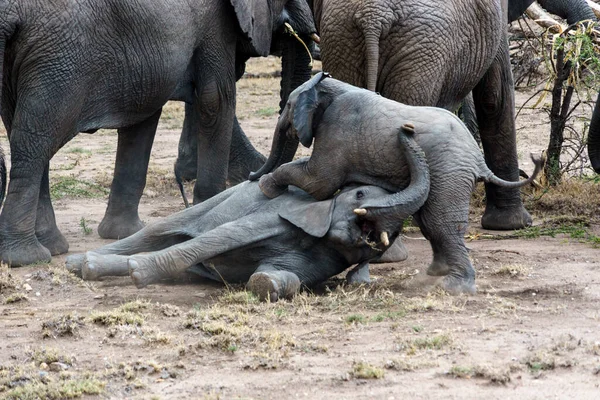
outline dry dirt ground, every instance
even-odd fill
[[[536,227],[525,232],[484,232],[478,224],[482,209],[473,208],[468,244],[477,273],[478,294],[453,297],[436,288],[424,272],[431,258],[430,247],[417,230],[409,229],[405,241],[411,255],[405,263],[373,265],[374,284],[367,287],[344,286],[341,279],[333,279],[315,291],[273,304],[259,303],[239,286],[228,287],[204,281],[168,282],[137,290],[126,276],[87,284],[65,272],[63,255],[49,263],[9,270],[3,267],[0,278],[0,398],[69,398],[74,396],[113,398],[283,399],[288,398],[385,399],[422,398],[598,398],[600,394],[600,255],[596,226],[585,217],[556,218],[565,213],[536,213]],[[81,134],[62,149],[52,161],[51,179],[58,224],[71,244],[71,252],[85,252],[109,242],[99,238],[96,229],[104,213],[116,149],[116,132],[107,131],[89,135]],[[180,104],[167,105],[154,145],[148,183],[140,208],[142,219],[149,223],[184,208],[171,174],[184,110]],[[259,150],[267,154],[277,116],[278,80],[271,78],[243,79],[239,84],[239,115],[243,127]],[[519,117],[519,152],[524,170],[531,171],[528,152],[541,150],[546,142],[547,118],[538,110],[525,110]],[[250,71],[265,72],[277,69],[276,58],[251,63]],[[541,195],[526,194],[529,204]],[[8,148],[4,132],[0,137],[4,149]],[[519,94],[518,104],[529,95]]]

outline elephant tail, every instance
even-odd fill
[[[485,182],[494,184],[501,187],[510,188],[519,188],[527,185],[532,183],[541,171],[545,163],[545,155],[540,156],[536,157],[532,153],[531,158],[535,166],[534,170],[531,176],[527,179],[522,181],[514,182],[504,180],[495,175],[487,166],[484,161],[481,170],[481,176],[478,178]]]
[[[5,163],[4,154],[2,150],[2,148],[0,148],[0,208],[2,206],[6,190],[7,180],[7,172]]]
[[[380,31],[377,29],[370,28],[365,31],[366,59],[366,69],[367,67],[366,75],[367,89],[371,91],[376,91],[379,65],[379,53]]]

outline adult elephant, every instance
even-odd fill
[[[486,161],[495,174],[508,181],[518,181],[518,171],[514,114],[514,90],[508,50],[506,22],[509,14],[508,0],[440,0],[424,2],[419,0],[374,0],[366,1],[312,0],[315,22],[321,36],[321,55],[324,69],[338,79],[378,92],[385,97],[410,105],[442,107],[453,110],[472,90]],[[486,184],[486,208],[481,224],[488,229],[513,229],[531,225],[531,217],[522,204],[519,191]],[[515,8],[517,15],[522,12]]]
[[[313,46],[312,37],[300,34],[300,39],[305,43],[308,48],[281,27],[274,35],[271,47],[270,54],[281,56],[282,70],[280,97],[280,112],[284,107],[291,92],[301,84],[309,79],[311,75],[311,57],[306,49]],[[231,186],[247,180],[249,172],[259,169],[267,159],[254,148],[243,131],[236,117],[233,126],[227,181]],[[175,165],[175,175],[178,182],[193,180],[197,178],[198,150],[196,144],[197,119],[194,118],[193,105],[186,105],[186,115],[178,149],[178,155]],[[236,55],[236,81],[244,75],[246,62],[249,58],[250,53],[242,48]],[[294,27],[300,27],[299,32],[308,31],[307,27],[312,25],[312,19],[308,21],[301,19],[305,15],[302,13],[290,13],[290,25]]]
[[[8,193],[0,218],[0,260],[15,266],[50,260],[51,255],[67,252],[68,244],[56,225],[49,192],[49,160],[61,147],[79,132],[91,133],[101,128],[117,128],[119,133],[115,173],[104,223],[116,226],[126,234],[141,227],[137,208],[144,184],[151,147],[162,107],[167,100],[180,100],[194,105],[193,115],[198,120],[197,145],[204,151],[197,168],[204,176],[196,181],[195,195],[199,200],[208,198],[225,188],[235,102],[236,55],[242,44],[253,55],[268,55],[273,31],[288,18],[290,11],[304,13],[310,22],[310,12],[303,0],[253,0],[205,1],[147,0],[143,2],[125,2],[114,0],[64,0],[49,3],[37,0],[10,0],[0,3],[0,59],[3,63],[1,115],[9,135],[12,160]]]

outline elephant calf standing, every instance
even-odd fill
[[[318,199],[328,198],[341,187],[350,183],[373,184],[395,192],[406,187],[416,178],[410,172],[402,146],[398,146],[399,131],[414,132],[414,138],[425,154],[430,174],[430,192],[427,200],[414,216],[424,235],[431,241],[434,257],[427,274],[436,276],[447,275],[444,286],[452,292],[475,292],[474,273],[463,238],[467,228],[470,196],[476,181],[481,180],[503,187],[514,188],[530,183],[541,169],[542,160],[534,159],[536,170],[529,180],[521,182],[507,182],[494,175],[488,167],[473,137],[461,121],[453,114],[441,108],[408,106],[385,98],[373,92],[355,87],[320,73],[292,93],[278,123],[271,154],[264,167],[250,178],[261,177],[260,184],[263,191],[268,197],[276,197],[290,185],[300,187]],[[357,211],[382,231],[400,226],[402,221],[395,205],[379,201],[365,200]],[[286,135],[297,136],[302,144],[308,147],[315,141],[312,157],[281,165],[291,155],[286,153]],[[279,166],[274,172],[264,175]]]
[[[383,189],[373,186],[348,187],[329,200],[316,201],[301,190],[293,189],[273,201],[264,195],[256,182],[245,182],[223,192],[204,202],[148,226],[131,236],[87,253],[67,257],[67,268],[81,274],[84,279],[92,280],[107,275],[130,275],[137,286],[142,287],[180,274],[189,268],[204,277],[225,282],[249,282],[249,288],[261,297],[274,299],[293,295],[301,285],[311,286],[339,273],[355,264],[360,264],[355,271],[362,275],[368,272],[367,261],[380,258],[392,242],[387,240],[379,242],[379,235],[374,225],[356,215],[353,210],[365,201],[380,201],[391,195]],[[414,182],[402,193],[407,205],[399,207],[405,218],[417,211],[425,201],[429,188],[429,172],[421,151],[412,138],[404,135],[401,139],[407,149],[407,158]],[[399,235],[399,229],[390,233],[392,241]]]

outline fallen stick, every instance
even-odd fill
[[[586,0],[586,1],[596,16],[600,19],[600,5],[590,0]]]

